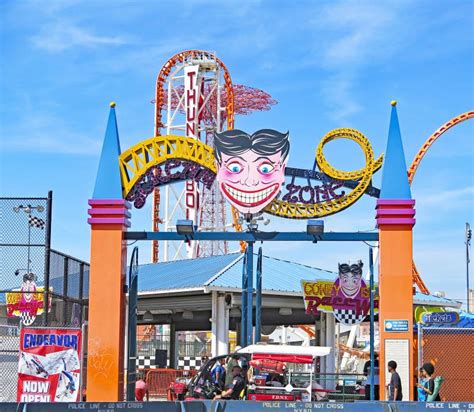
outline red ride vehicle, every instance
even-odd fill
[[[196,376],[192,379],[187,388],[186,399],[191,400],[196,399],[212,399],[225,389],[222,383],[214,382],[212,370],[219,364],[219,359],[232,357],[237,358],[242,369],[246,384],[245,388],[240,395],[240,399],[244,399],[260,401],[276,400],[295,401],[299,400],[304,401],[321,400],[326,399],[327,391],[313,379],[316,359],[329,355],[332,349],[328,347],[308,347],[284,345],[274,345],[258,344],[245,347],[232,354],[215,357],[211,359],[204,365]]]

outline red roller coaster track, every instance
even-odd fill
[[[423,158],[429,149],[440,136],[451,128],[462,122],[472,118],[474,118],[474,111],[468,111],[453,118],[444,124],[433,133],[425,142],[415,156],[413,161],[408,170],[408,176],[410,184],[411,184],[418,168]],[[412,268],[413,281],[422,293],[429,294],[429,291],[417,270],[415,263],[413,261],[413,270]]]
[[[203,56],[214,59],[217,63],[223,72],[224,83],[224,87],[221,93],[221,102],[226,108],[222,120],[227,122],[227,129],[234,129],[234,118],[235,114],[246,115],[256,111],[270,110],[270,106],[277,103],[270,95],[262,90],[242,85],[233,85],[228,70],[221,60],[216,57],[211,53],[197,50],[189,50],[177,54],[170,58],[161,69],[156,82],[156,90],[154,102],[155,106],[155,136],[161,135],[160,130],[165,127],[162,117],[162,110],[167,109],[167,103],[166,99],[167,93],[165,86],[168,77],[176,65],[194,57]],[[153,200],[153,231],[159,231],[159,224],[163,222],[160,216],[160,193],[159,189],[155,189]],[[236,231],[242,231],[241,225],[238,222],[238,212],[232,208],[233,225]],[[154,240],[152,257],[153,262],[157,262],[159,258],[159,249],[158,242]],[[175,94],[171,102],[171,108],[177,108],[179,103]],[[204,122],[213,122],[209,113],[209,119],[205,118],[201,119]],[[216,101],[210,101],[210,107],[217,106],[217,98]],[[246,246],[241,242],[241,250]]]

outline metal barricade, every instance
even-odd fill
[[[165,398],[172,383],[179,379],[188,381],[197,374],[198,370],[188,370],[166,369],[151,369],[146,372],[146,381],[148,385],[149,393],[150,397]]]

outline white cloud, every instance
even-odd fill
[[[19,150],[33,152],[84,155],[97,155],[101,149],[102,135],[96,139],[81,133],[74,129],[72,125],[66,123],[62,118],[52,115],[39,112],[35,112],[24,118],[19,119],[16,123],[11,125],[3,131],[4,137],[2,143],[2,150],[14,152]]]
[[[420,194],[416,193],[414,197],[417,203],[417,214],[420,223],[431,224],[439,220],[439,215],[441,212],[447,216],[452,216],[451,221],[465,215],[467,220],[474,215],[472,205],[474,202],[474,187],[473,185],[462,188],[444,190],[432,190],[428,192],[424,192]]]
[[[387,41],[392,35],[392,24],[396,19],[398,12],[393,2],[390,7],[372,2],[370,4],[361,2],[340,2],[332,5],[324,9],[320,19],[322,28],[332,33],[336,32],[323,50],[324,62],[327,66],[336,67],[348,64],[358,64],[367,65],[367,56],[387,56],[393,41]]]
[[[63,21],[44,25],[38,34],[32,37],[31,40],[34,46],[52,53],[57,53],[69,49],[79,47],[84,47],[88,48],[107,45],[112,46],[119,46],[129,43],[129,40],[121,36],[108,36],[98,35],[86,29]]]
[[[362,107],[354,96],[354,83],[353,76],[349,76],[343,73],[338,73],[328,77],[323,83],[321,91],[324,99],[327,103],[331,110],[331,116],[337,123],[348,123],[349,118],[361,111]]]
[[[463,298],[465,287],[465,258],[462,240],[456,244],[455,242],[440,242],[439,247],[431,242],[420,244],[414,249],[414,258],[416,262],[419,273],[431,292],[438,290],[447,292],[448,297],[455,298]]]
[[[424,206],[432,205],[436,205],[438,207],[442,204],[449,202],[449,204],[454,203],[466,198],[473,200],[474,192],[474,186],[470,186],[462,188],[434,192],[434,194],[431,190],[429,194],[421,194],[419,197],[421,203],[422,201]]]
[[[327,103],[329,114],[336,122],[348,122],[350,118],[360,112],[363,107],[357,98],[355,89],[361,72],[366,67],[372,65],[375,61],[379,64],[391,56],[400,44],[400,40],[394,40],[393,33],[397,31],[396,26],[401,9],[398,4],[391,3],[389,7],[380,3],[370,3],[345,1],[337,3],[332,3],[321,10],[317,8],[317,16],[310,21],[315,30],[323,34],[324,43],[317,42],[313,47],[313,52],[308,56],[312,63],[328,70],[329,74],[323,85],[321,92],[324,99]]]

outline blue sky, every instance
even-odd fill
[[[53,247],[88,261],[89,251],[89,228],[87,224],[87,200],[92,193],[110,100],[116,101],[122,149],[152,135],[154,82],[162,64],[176,52],[192,48],[215,51],[228,67],[234,82],[263,89],[279,102],[271,111],[236,118],[236,127],[250,132],[264,127],[290,131],[292,142],[290,166],[312,168],[316,145],[324,134],[335,127],[354,127],[369,136],[377,155],[385,149],[391,100],[396,98],[408,165],[426,138],[447,120],[474,107],[473,3],[469,1],[374,1],[370,2],[256,1],[77,1],[23,1],[1,2],[1,106],[1,196],[44,196],[50,188],[54,191]],[[474,223],[474,119],[449,130],[432,148],[423,161],[412,186],[417,212],[414,255],[420,272],[431,290],[444,290],[452,297],[465,299],[464,222]],[[265,245],[264,253],[334,270],[338,261],[361,258],[367,262],[367,246],[349,244],[285,245]],[[350,209],[325,220],[327,230],[365,230],[374,228],[374,199],[364,198]],[[350,170],[363,164],[362,154],[348,142],[334,142],[326,152],[333,165]],[[134,229],[150,229],[150,204],[134,214]],[[271,227],[287,230],[303,230],[304,223],[272,219]],[[149,259],[149,245],[143,244],[140,251],[142,262]],[[379,185],[381,172],[374,177],[374,185]]]

